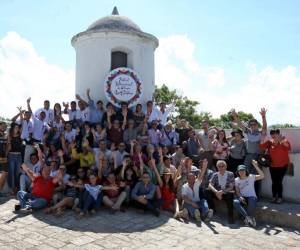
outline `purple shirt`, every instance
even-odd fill
[[[151,128],[151,129],[148,130],[148,134],[150,139],[151,144],[155,145],[156,146],[160,143],[161,135],[161,134],[160,130],[157,129],[155,130]]]

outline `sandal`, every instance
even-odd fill
[[[278,198],[276,201],[277,204],[281,204],[283,202],[282,198]]]

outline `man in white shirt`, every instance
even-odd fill
[[[42,142],[44,137],[45,132],[49,130],[50,128],[47,122],[46,121],[46,115],[44,111],[42,111],[38,114],[40,115],[37,117],[34,115],[32,115],[33,122],[33,133],[32,137],[35,142]],[[32,110],[30,104],[31,98],[28,98],[27,101],[28,111],[32,114]]]
[[[158,111],[160,123],[161,125],[165,126],[167,122],[170,115],[170,113],[174,112],[175,108],[175,103],[171,103],[169,107],[166,107],[166,103],[165,102],[161,102],[160,105],[160,110]]]
[[[75,101],[72,101],[70,104],[71,109],[69,109],[69,103],[67,102],[68,103],[63,102],[64,110],[64,114],[68,114],[69,120],[69,121],[74,122],[75,122],[75,121],[80,119],[80,113],[78,109],[77,111],[77,105]]]
[[[154,106],[153,101],[148,101],[147,103],[147,107],[146,114],[148,117],[148,123],[150,123],[155,120],[158,121],[160,120],[160,117],[159,110]]]
[[[76,136],[76,129],[72,129],[72,126],[70,122],[66,122],[65,127],[65,129],[63,133],[64,133],[64,137],[67,142],[70,143],[74,141]]]
[[[79,119],[82,123],[86,122],[90,122],[89,106],[87,102],[84,100],[77,94],[76,97],[76,99],[80,100],[78,101],[79,111]]]
[[[44,107],[37,110],[34,115],[37,119],[42,111],[43,112],[45,113],[45,122],[47,123],[51,123],[53,121],[54,117],[54,112],[51,108],[50,110],[50,104],[49,100],[45,100],[44,103]]]
[[[196,177],[193,173],[189,173],[187,177],[187,183],[183,185],[182,190],[182,198],[184,202],[183,209],[184,207],[183,214],[189,213],[188,214],[192,217],[194,217],[197,222],[201,222],[201,217],[206,220],[209,220],[213,215],[213,210],[209,208],[207,202],[204,198],[203,192],[201,186],[201,181],[203,177],[203,171],[202,171],[198,173],[198,177],[196,179]],[[207,169],[207,162],[206,160],[204,164]]]
[[[24,163],[26,163],[26,164],[29,168],[35,175],[39,175],[40,173],[41,167],[41,163],[36,152],[35,152],[30,155],[30,161]],[[20,176],[20,190],[22,191],[26,191],[31,185],[31,180],[27,174],[23,171],[22,172]]]

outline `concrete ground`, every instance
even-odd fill
[[[169,214],[163,213],[158,219],[150,214],[139,214],[135,209],[130,209],[125,213],[109,214],[107,210],[103,209],[95,215],[83,219],[78,221],[72,211],[68,211],[61,217],[56,217],[52,215],[46,215],[42,212],[27,215],[17,214],[13,212],[14,205],[18,202],[14,199],[2,199],[0,202],[0,249],[59,249],[163,249],[168,249],[172,248],[183,249],[300,249],[300,230],[277,227],[266,224],[258,224],[256,229],[245,227],[240,223],[229,228],[224,219],[216,216],[211,223],[198,225],[193,222],[186,223],[170,218]]]

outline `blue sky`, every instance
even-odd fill
[[[185,35],[195,46],[192,57],[203,67],[217,67],[223,69],[227,87],[221,90],[225,93],[229,93],[249,80],[249,69],[248,64],[254,64],[258,74],[266,68],[271,66],[273,71],[280,72],[289,66],[295,67],[294,77],[299,77],[300,57],[300,17],[299,13],[300,7],[300,1],[294,0],[281,1],[277,0],[245,1],[240,0],[180,1],[171,0],[157,1],[134,0],[121,1],[79,0],[75,1],[67,0],[38,1],[30,0],[25,1],[17,0],[0,0],[0,39],[6,36],[8,32],[13,31],[32,43],[38,55],[46,59],[49,64],[56,65],[65,70],[74,69],[75,65],[75,52],[70,43],[72,36],[84,30],[94,21],[111,13],[113,7],[117,6],[121,15],[128,16],[146,32],[151,33],[160,38],[164,38],[174,35]],[[191,80],[198,81],[195,77],[191,76]]]

